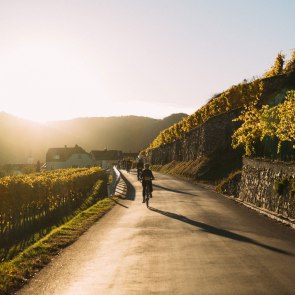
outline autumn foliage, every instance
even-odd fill
[[[266,140],[268,137],[277,140],[277,150],[279,151],[283,143],[294,141],[294,92],[289,92],[284,103],[275,107],[271,107],[267,105],[262,105],[262,96],[264,89],[264,79],[268,79],[277,75],[288,74],[295,70],[295,50],[293,50],[290,60],[286,61],[286,56],[280,52],[277,56],[273,65],[263,76],[262,78],[258,78],[248,83],[246,80],[242,83],[233,86],[220,94],[216,95],[205,105],[191,115],[184,118],[179,122],[160,132],[143,153],[148,151],[184,138],[188,132],[204,123],[212,117],[239,108],[243,110],[241,116],[237,119],[243,122],[243,126],[234,133],[232,147],[244,146],[246,155],[252,155],[255,151],[255,144],[259,141]]]
[[[1,242],[7,241],[11,236],[16,235],[20,232],[30,231],[33,228],[38,228],[50,223],[54,220],[72,213],[85,201],[92,191],[93,187],[100,179],[106,188],[107,174],[100,168],[78,168],[76,169],[64,169],[41,173],[16,176],[11,176],[0,178],[0,238]]]
[[[272,107],[268,105],[257,106],[257,101],[252,103],[251,105],[245,108],[240,116],[236,119],[243,122],[240,128],[239,128],[234,132],[233,137],[232,145],[235,149],[239,146],[243,146],[245,150],[245,154],[249,156],[256,154],[255,146],[258,142],[262,142],[267,137],[276,141],[276,145],[277,153],[279,153],[284,142],[290,142],[294,150],[295,146],[295,90],[287,92],[285,99],[282,103]]]
[[[244,83],[237,85],[231,87],[231,88],[210,100],[208,103],[191,115],[186,117],[179,122],[164,130],[158,135],[150,145],[147,149],[153,149],[158,147],[162,145],[168,144],[180,139],[184,138],[185,134],[204,123],[210,118],[217,115],[227,112],[234,109],[240,108],[244,106],[250,105],[255,101],[256,101],[261,92],[263,87],[263,83],[259,80],[256,80],[250,83]]]

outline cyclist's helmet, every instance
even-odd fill
[[[149,168],[149,164],[147,163],[145,163],[144,166],[145,169],[148,169]]]

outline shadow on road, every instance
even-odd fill
[[[156,208],[150,207],[149,208],[149,209],[155,212],[166,216],[186,223],[192,225],[201,229],[209,233],[221,236],[238,241],[253,244],[266,249],[286,255],[293,256],[295,256],[293,254],[284,250],[271,246],[261,243],[252,239],[232,232],[222,229],[200,222],[190,219],[182,215],[179,215],[174,213],[161,210]]]
[[[177,193],[190,195],[195,196],[197,196],[197,194],[190,193],[185,191],[176,190],[174,189],[170,189],[166,187],[158,185],[153,183],[153,187],[156,187],[164,190],[173,192]]]

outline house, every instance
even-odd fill
[[[99,166],[105,169],[110,168],[121,160],[123,155],[122,151],[114,150],[110,150],[104,149],[106,150],[94,150],[90,152],[95,162],[95,165]]]
[[[46,155],[46,170],[60,169],[67,168],[78,168],[91,167],[95,165],[95,162],[90,154],[85,151],[85,150],[77,145],[74,147],[69,147],[65,146],[64,148],[49,148]]]

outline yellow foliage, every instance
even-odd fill
[[[213,99],[190,116],[186,117],[182,120],[174,125],[162,131],[153,141],[147,149],[147,150],[156,148],[162,145],[168,144],[173,142],[179,139],[183,138],[183,136],[194,128],[198,127],[212,117],[228,111],[248,105],[254,102],[259,100],[263,89],[263,84],[260,80],[256,80],[251,83],[247,84],[241,84],[233,86],[228,90]]]
[[[264,77],[270,77],[278,75],[283,73],[284,66],[285,60],[285,55],[280,52],[277,56],[275,60],[274,64],[271,68],[271,69],[267,71],[264,75]]]
[[[295,91],[289,91],[287,94],[284,102],[271,108],[269,106],[265,105],[258,109],[255,103],[246,108],[236,120],[242,121],[244,123],[234,133],[232,137],[232,144],[233,148],[237,148],[239,146],[243,146],[245,150],[245,154],[249,156],[255,153],[254,146],[257,141],[262,141],[265,136],[268,136],[272,138],[277,138],[279,142],[277,152],[280,152],[281,145],[283,141],[295,142]],[[293,146],[295,149],[295,144]]]
[[[0,235],[4,232],[8,232],[14,228],[18,224],[24,224],[34,221],[43,219],[63,208],[75,208],[86,199],[95,183],[100,179],[107,181],[107,177],[100,167],[91,168],[61,169],[43,173],[23,175],[11,176],[0,178]],[[14,223],[10,222],[13,218]]]

